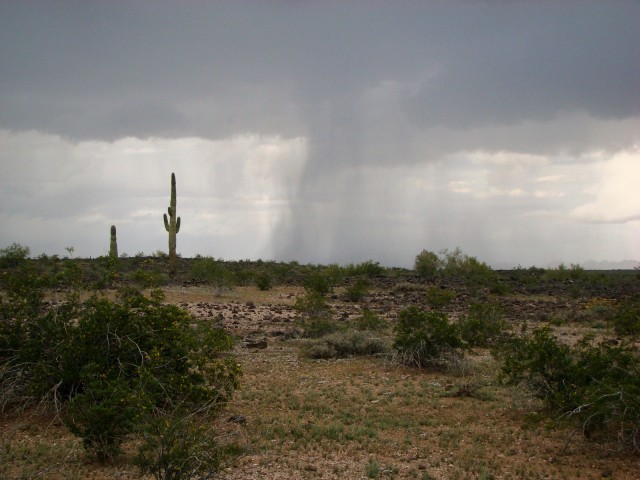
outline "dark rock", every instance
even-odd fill
[[[243,425],[246,425],[247,421],[246,417],[242,415],[233,415],[229,417],[227,421],[231,423],[235,423]]]
[[[253,349],[263,349],[267,348],[268,344],[267,340],[268,339],[264,338],[263,339],[255,340],[245,340],[244,345],[246,348]]]

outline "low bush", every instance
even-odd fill
[[[605,442],[615,442],[622,448],[640,451],[640,355],[636,347],[629,343],[614,344],[605,341],[595,344],[591,338],[586,337],[574,347],[561,343],[553,334],[549,326],[535,330],[530,336],[510,338],[493,351],[502,362],[502,374],[509,383],[525,383],[538,398],[542,399],[549,413],[557,417],[576,422],[588,438]]]
[[[311,317],[311,318],[300,319],[298,323],[302,330],[302,337],[316,339],[332,333],[344,330],[344,327],[330,318]]]
[[[454,301],[456,297],[455,292],[451,290],[437,287],[431,287],[427,289],[426,295],[427,303],[432,307],[436,309],[440,309],[448,305]]]
[[[297,297],[293,307],[300,315],[302,319],[315,318],[328,318],[331,316],[331,312],[325,296],[314,293],[308,293],[304,295]]]
[[[84,272],[85,281],[91,284],[93,289],[103,289],[113,287],[114,283],[119,277],[118,260],[110,256],[102,256],[95,259],[97,260],[95,264],[91,264],[90,268]]]
[[[361,276],[357,276],[346,289],[345,293],[345,297],[348,301],[353,302],[359,302],[365,297],[368,292],[370,286],[370,282],[367,277]]]
[[[328,278],[329,282],[332,286],[339,285],[343,280],[346,274],[347,269],[337,264],[331,264],[323,268],[322,274]]]
[[[23,246],[17,243],[13,243],[7,247],[0,249],[0,268],[15,268],[25,264],[30,255],[30,251],[29,247]]]
[[[487,288],[493,293],[498,294],[502,294],[507,291],[507,287],[499,278],[496,272],[491,269],[487,264],[478,260],[474,257],[464,254],[459,247],[450,252],[448,249],[441,250],[438,254],[425,250],[416,256],[414,267],[416,273],[423,278],[427,279],[431,279],[435,277],[445,277],[462,280],[466,284],[474,289],[483,288]]]
[[[428,312],[422,311],[415,306],[399,312],[398,321],[394,328],[395,338],[393,346],[397,352],[402,363],[409,365],[414,365],[420,368],[428,366],[439,366],[449,361],[450,357],[463,355],[459,349],[463,344],[457,326],[449,322],[447,316],[441,312]]]
[[[215,414],[209,409],[211,405],[205,404],[195,413],[179,405],[170,410],[157,411],[155,415],[150,417],[138,428],[144,440],[138,451],[135,461],[140,468],[142,474],[150,474],[157,480],[179,480],[213,478],[217,472],[224,468],[226,461],[239,455],[241,451],[236,445],[221,443],[213,421]]]
[[[325,296],[333,292],[333,284],[330,277],[326,274],[320,271],[315,271],[308,275],[307,276],[304,281],[304,287],[308,294],[312,294],[320,296]]]
[[[260,291],[267,291],[272,289],[273,287],[272,277],[266,272],[261,272],[255,276],[255,284]]]
[[[124,378],[105,378],[99,370],[96,364],[85,367],[82,372],[83,380],[82,390],[73,396],[66,404],[64,410],[64,423],[71,432],[82,439],[85,450],[100,462],[111,461],[121,453],[121,445],[128,436],[132,434],[136,426],[148,412],[150,406],[145,397],[144,389],[140,388],[139,382],[128,380]]]
[[[344,358],[354,356],[365,356],[386,353],[390,350],[389,342],[371,332],[349,330],[345,332],[334,333],[327,335],[309,344],[307,350],[307,355],[311,358],[319,359]]]
[[[625,303],[615,310],[611,318],[612,323],[615,331],[618,335],[636,337],[640,336],[640,300],[636,299]]]
[[[235,282],[233,273],[227,269],[223,262],[214,259],[210,257],[203,257],[193,262],[190,273],[191,279],[200,282],[206,283],[215,287],[220,292],[230,289],[234,286]]]
[[[509,325],[503,317],[502,311],[498,305],[490,303],[483,303],[481,304],[474,304],[469,307],[469,313],[459,319],[458,325],[462,339],[471,347],[488,347],[499,339],[503,335]]]
[[[389,323],[383,318],[378,315],[374,312],[368,309],[364,309],[361,316],[355,318],[352,322],[353,326],[358,330],[365,331],[371,331],[375,332],[384,330],[389,327]]]
[[[82,438],[86,451],[100,461],[110,460],[119,454],[122,442],[139,433],[139,427],[152,419],[158,411],[179,404],[187,406],[185,416],[200,411],[204,405],[221,405],[229,399],[239,380],[240,372],[238,364],[224,353],[232,348],[232,339],[224,332],[194,318],[176,306],[162,304],[159,293],[149,299],[133,289],[124,289],[116,302],[96,295],[81,303],[77,294],[54,309],[45,307],[38,277],[16,275],[11,281],[4,277],[2,286],[7,295],[0,298],[0,385],[14,387],[10,395],[3,395],[3,408],[23,408],[31,404],[48,405],[59,412],[70,431]]]
[[[371,278],[376,277],[384,274],[385,270],[379,263],[371,260],[366,261],[356,265],[351,264],[346,267],[346,271],[347,275],[354,276],[358,276],[362,275]]]
[[[437,254],[430,251],[424,250],[416,256],[414,263],[414,269],[418,275],[424,278],[434,278],[442,267],[441,261]]]
[[[573,280],[571,281],[584,280],[587,278],[587,273],[583,267],[578,264],[571,264],[568,268],[564,263],[560,263],[557,268],[551,268],[546,270],[544,276],[545,280],[558,281],[564,281]]]
[[[602,320],[607,320],[612,318],[616,311],[615,302],[606,298],[602,298],[594,297],[589,300],[585,306],[585,308],[591,315],[594,318]]]
[[[156,269],[137,269],[127,274],[126,277],[128,279],[140,288],[156,288],[167,283],[168,281],[168,275]]]

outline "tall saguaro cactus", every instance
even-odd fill
[[[117,242],[116,229],[115,225],[112,225],[110,231],[110,248],[109,255],[113,260],[117,260],[118,258],[118,251]]]
[[[176,212],[176,185],[175,174],[172,172],[171,179],[171,194],[170,205],[168,208],[168,218],[166,213],[163,215],[165,228],[169,235],[169,269],[171,274],[175,273],[177,257],[176,252],[176,236],[180,228],[180,217],[177,217]]]

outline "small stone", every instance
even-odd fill
[[[248,422],[245,416],[241,415],[232,415],[232,416],[228,418],[228,422],[233,423],[244,425]]]
[[[268,345],[266,337],[265,339],[255,340],[247,340],[244,345],[246,348],[253,349],[266,349]]]

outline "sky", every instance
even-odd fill
[[[229,259],[254,259],[345,264],[373,260],[387,266],[410,267],[419,251],[460,248],[467,254],[500,268],[640,259],[640,1],[516,0],[383,1],[379,0],[96,1],[0,1],[0,248],[16,242],[30,247],[31,252],[64,255],[70,246],[78,257],[108,254],[110,225],[117,225],[119,252],[131,255],[169,249],[162,217],[169,204],[171,172],[177,178],[178,254]]]

